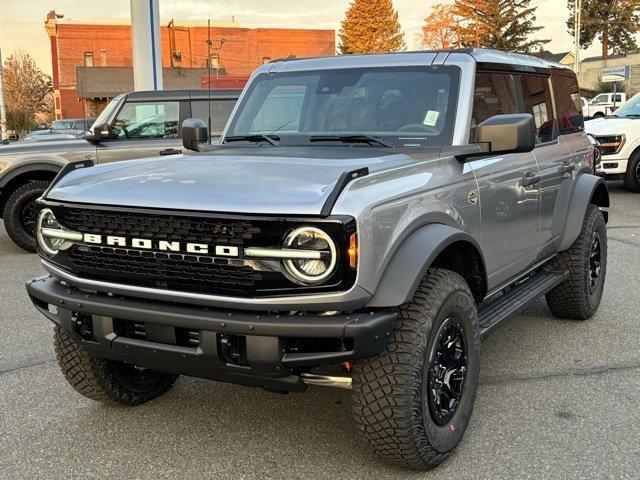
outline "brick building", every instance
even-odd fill
[[[236,22],[212,23],[211,36],[213,46],[211,58],[207,54],[207,23],[172,21],[161,26],[161,46],[165,89],[180,88],[202,88],[202,76],[206,75],[209,60],[217,76],[247,76],[261,64],[274,59],[292,56],[301,57],[331,55],[335,54],[335,32],[331,30],[241,28]],[[103,107],[106,101],[119,93],[133,88],[131,28],[129,24],[91,22],[81,23],[59,19],[53,10],[47,16],[45,28],[50,38],[56,118],[67,118],[93,116]]]

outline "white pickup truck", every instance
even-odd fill
[[[627,99],[625,93],[603,93],[598,95],[591,100],[590,101],[583,97],[582,98],[582,110],[584,118],[599,118],[607,116],[625,103]]]
[[[633,97],[610,116],[594,119],[585,123],[585,130],[601,143],[602,159],[598,169],[598,173],[608,178],[622,178],[627,188],[634,192],[640,192],[640,94]]]

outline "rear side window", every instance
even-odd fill
[[[236,103],[236,99],[211,99],[211,136],[220,136],[229,118]],[[208,125],[209,108],[208,108],[208,100],[196,100],[192,102],[192,117],[201,119],[204,123]]]
[[[521,75],[520,80],[525,112],[534,116],[537,132],[537,141],[540,143],[552,142],[557,136],[556,125],[550,86],[548,77],[531,75]]]
[[[582,103],[577,79],[572,75],[559,75],[555,74],[552,78],[556,106],[558,119],[559,135],[565,135],[580,132],[584,130],[584,120],[581,107]]]
[[[513,75],[498,73],[478,72],[476,76],[471,127],[471,142],[475,142],[475,130],[477,125],[496,115],[518,113],[517,98],[516,94],[515,81]]]

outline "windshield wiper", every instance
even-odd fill
[[[245,135],[229,136],[224,138],[224,143],[241,141],[258,142],[265,141],[274,146],[279,146],[279,142],[277,141],[281,138],[279,136],[262,134],[249,134]]]
[[[310,142],[334,142],[375,144],[388,148],[392,148],[394,146],[378,138],[364,134],[353,134],[351,135],[317,135],[308,137]]]

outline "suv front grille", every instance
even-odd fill
[[[139,213],[71,208],[65,212],[64,225],[69,229],[85,233],[94,233],[99,232],[105,235],[115,235],[129,237],[179,241],[184,243],[193,242],[238,245],[243,245],[261,235],[261,229],[250,222],[224,219],[212,219],[195,217],[139,214]]]
[[[355,232],[355,221],[343,218],[311,221],[282,218],[252,217],[235,218],[228,215],[183,214],[141,210],[131,211],[121,208],[68,206],[58,204],[49,205],[60,225],[68,230],[95,235],[124,237],[131,246],[130,239],[149,239],[155,244],[159,241],[226,246],[238,247],[238,257],[216,257],[214,253],[209,254],[148,250],[131,247],[93,245],[86,243],[74,244],[67,250],[62,250],[49,261],[81,277],[115,283],[189,292],[253,297],[341,290],[350,288],[355,280],[355,271],[348,268],[346,252],[350,233]],[[295,284],[283,274],[278,261],[258,261],[243,258],[244,247],[280,247],[289,232],[303,223],[317,224],[335,239],[341,261],[333,277],[324,286],[306,287]]]
[[[80,246],[73,249],[69,255],[74,267],[74,271],[93,272],[102,272],[114,275],[128,275],[135,272],[135,275],[144,275],[148,281],[156,282],[156,286],[173,288],[181,290],[188,289],[195,286],[205,288],[220,286],[232,288],[253,288],[256,281],[262,280],[262,274],[247,266],[239,267],[215,264],[212,257],[202,257],[189,255],[171,254],[134,250],[92,246]]]

